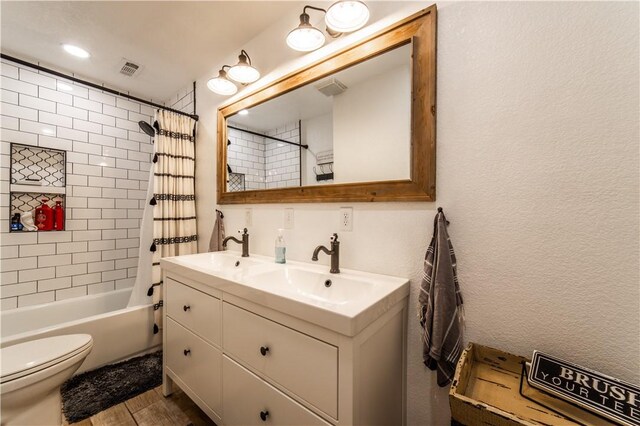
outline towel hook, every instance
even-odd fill
[[[215,209],[216,212],[220,214],[220,218],[224,218],[224,214],[222,213],[223,212],[217,209]]]
[[[450,221],[448,220],[447,219],[445,215],[444,214],[443,209],[442,207],[438,207],[437,210],[438,214],[441,213],[442,213],[446,223],[446,225],[450,225]]]

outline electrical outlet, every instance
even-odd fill
[[[284,211],[284,229],[293,229],[294,227],[294,209],[292,208],[286,208]]]
[[[353,209],[349,207],[344,207],[340,209],[340,231],[353,231]]]
[[[252,209],[248,208],[246,209],[245,210],[245,227],[249,227],[252,226]]]

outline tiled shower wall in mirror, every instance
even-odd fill
[[[140,131],[137,121],[151,121],[154,112],[151,107],[92,89],[4,60],[1,64],[2,77],[1,148],[0,243],[2,247],[1,258],[0,294],[3,310],[130,287],[135,280],[138,254],[140,222],[144,208],[152,148],[151,138]],[[9,204],[10,146],[11,142],[66,151],[66,229],[62,231],[32,232],[9,232],[10,210]]]
[[[300,163],[301,152],[299,147],[235,129],[228,129],[228,136],[229,143],[227,162],[233,173],[244,175],[245,190],[254,190],[300,186]],[[261,133],[263,134],[299,144],[300,140],[299,122],[297,121]],[[234,127],[243,128],[234,123]]]

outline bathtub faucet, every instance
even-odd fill
[[[226,237],[223,241],[222,246],[225,251],[227,247],[227,242],[230,240],[242,245],[242,257],[249,257],[249,235],[246,227],[243,231],[239,230],[238,232],[242,234],[242,241],[232,236]]]

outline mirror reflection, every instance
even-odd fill
[[[406,44],[394,49],[238,113],[227,118],[227,188],[229,192],[305,186],[410,179],[411,97],[411,44]]]

